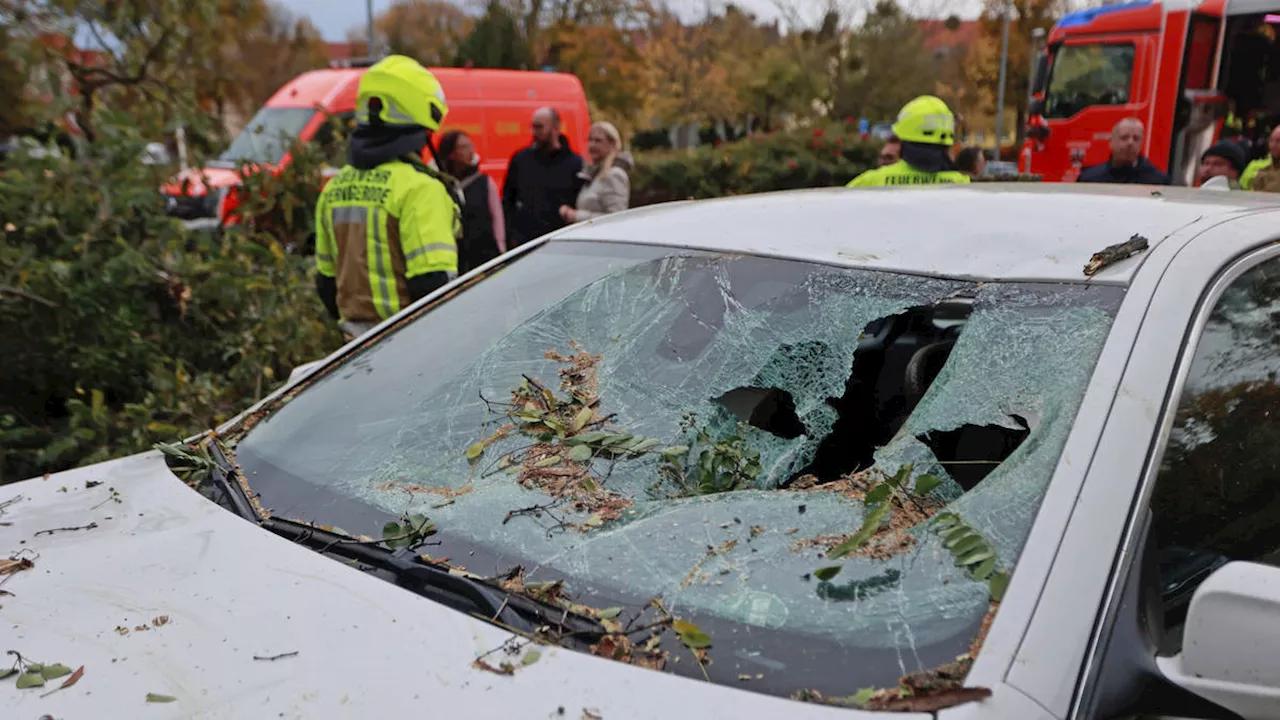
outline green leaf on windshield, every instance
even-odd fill
[[[989,589],[992,600],[1000,603],[1007,589],[1010,579],[1008,574],[1002,571],[991,576],[988,580]]]
[[[951,550],[954,555],[959,558],[974,550],[985,546],[986,542],[984,538],[975,534],[967,536],[956,544]],[[967,565],[971,563],[962,562],[957,564]]]
[[[596,611],[596,616],[600,619],[613,619],[619,616],[623,609],[620,607],[611,607]]]
[[[560,456],[556,455],[550,455],[552,456],[545,457],[538,461],[534,465],[535,468],[541,468],[550,467],[558,464],[561,460]]]
[[[942,479],[935,475],[929,474],[925,474],[917,477],[914,489],[915,494],[920,495],[926,495],[936,488],[942,483]]]
[[[576,432],[580,430],[588,424],[593,416],[594,412],[591,407],[583,407],[575,416],[571,427],[574,432]]]
[[[933,518],[932,523],[939,531],[945,530],[951,528],[959,522],[958,516],[953,513],[940,513]]]
[[[540,659],[541,655],[539,651],[535,650],[531,650],[523,656],[521,661],[523,665],[527,666],[535,663]]]
[[[970,566],[983,561],[994,558],[996,554],[994,548],[984,543],[984,546],[971,551],[957,559],[957,565],[964,566]]]
[[[383,538],[390,538],[402,535],[404,532],[398,522],[392,521],[385,524],[383,530]]]
[[[58,663],[56,664],[43,666],[40,672],[43,677],[47,680],[53,679],[71,674],[73,669]]]
[[[634,453],[640,453],[647,452],[659,444],[659,440],[654,438],[647,438],[633,447],[627,448]]]
[[[851,698],[852,703],[859,706],[864,705],[876,694],[876,687],[868,687],[866,688],[860,688]]]
[[[827,553],[828,559],[837,559],[855,551],[860,547],[878,531],[890,508],[890,503],[884,502],[875,507],[872,511],[868,513],[858,531],[851,537],[838,545]]]
[[[591,448],[586,445],[577,445],[569,452],[569,459],[578,462],[583,462],[589,460],[592,456],[593,453]]]
[[[485,447],[482,442],[475,442],[466,449],[466,456],[469,461],[473,463],[480,458],[484,451]]]
[[[672,626],[682,643],[687,647],[694,650],[706,648],[712,646],[712,640],[710,636],[706,634],[696,625],[690,622],[681,620],[676,620]]]
[[[612,436],[611,433],[600,431],[591,431],[593,432],[582,433],[566,440],[566,444],[590,444],[597,443]]]
[[[0,680],[6,679],[20,672],[15,668],[8,668],[0,671]]]
[[[864,502],[869,505],[881,502],[887,498],[892,489],[888,483],[880,483],[865,495]]]
[[[990,557],[984,561],[971,571],[971,576],[974,580],[981,581],[987,580],[995,569],[997,562],[997,557]]]
[[[660,452],[661,456],[669,458],[676,458],[687,454],[689,450],[689,447],[684,445],[669,446]]]
[[[169,703],[174,702],[178,699],[172,696],[154,693],[147,693],[146,698],[146,702],[151,703]]]
[[[842,570],[842,566],[828,566],[816,570],[813,575],[821,581],[826,581],[830,580],[839,574]]]
[[[21,674],[16,681],[16,687],[19,689],[24,689],[43,686],[45,683],[45,678],[38,672],[27,671]]]

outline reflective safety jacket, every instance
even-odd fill
[[[427,166],[395,159],[364,171],[348,165],[324,187],[316,209],[316,266],[319,274],[336,279],[338,311],[344,321],[376,322],[392,316],[411,302],[408,279],[429,273],[443,272],[451,279],[457,275],[457,236],[460,229],[459,210],[445,183]]]
[[[847,187],[860,187],[935,184],[961,184],[971,182],[967,175],[957,171],[947,170],[935,172],[918,171],[903,159],[896,163],[883,167],[867,170],[847,184]]]
[[[1248,190],[1252,189],[1253,182],[1260,171],[1272,168],[1276,165],[1270,156],[1269,156],[1250,162],[1246,167],[1240,177],[1239,181],[1242,188]]]

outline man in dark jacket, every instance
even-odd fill
[[[1086,168],[1080,174],[1076,182],[1103,183],[1127,183],[1161,185],[1166,185],[1170,183],[1169,177],[1149,162],[1141,153],[1144,134],[1144,125],[1136,118],[1127,118],[1120,121],[1114,128],[1110,138],[1111,156],[1107,162]]]
[[[584,165],[583,159],[572,151],[567,138],[562,134],[559,114],[549,106],[534,112],[532,123],[533,145],[519,151],[511,158],[503,188],[503,204],[507,227],[508,248],[513,248],[564,226],[559,210],[562,205],[574,206],[581,184],[578,176]]]

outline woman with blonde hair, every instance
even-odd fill
[[[624,210],[629,207],[630,187],[628,172],[633,166],[631,155],[622,149],[621,137],[615,126],[608,122],[603,121],[593,124],[589,133],[587,150],[589,165],[585,167],[580,176],[585,183],[576,200],[576,208],[564,204],[560,209],[561,218],[570,223],[589,219]]]

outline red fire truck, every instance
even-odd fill
[[[1280,0],[1147,0],[1104,6],[1067,15],[1051,30],[1033,82],[1027,141],[1021,150],[1020,169],[1042,175],[1045,181],[1073,181],[1082,168],[1107,161],[1111,129],[1121,118],[1138,117],[1146,127],[1144,154],[1153,164],[1169,173],[1175,185],[1193,185],[1200,155],[1224,133],[1224,123],[1230,118],[1230,132],[1240,132],[1265,154],[1265,137],[1280,115]]]

